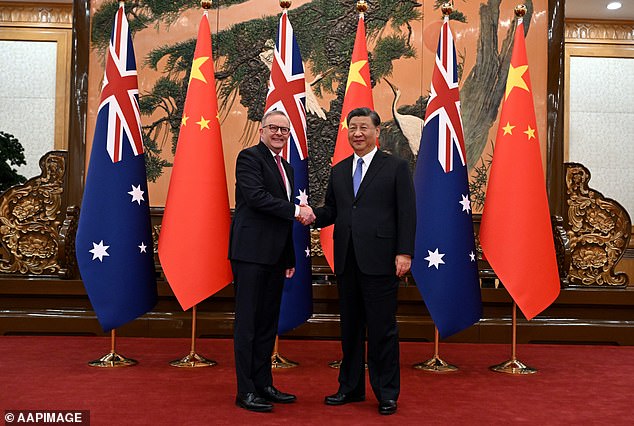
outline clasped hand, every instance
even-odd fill
[[[300,215],[295,218],[303,225],[309,225],[313,223],[315,221],[316,217],[311,207],[307,205],[303,204],[300,205],[300,210],[299,214]]]

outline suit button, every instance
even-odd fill
[[[355,208],[358,206],[354,205],[352,207],[353,209],[357,209]]]

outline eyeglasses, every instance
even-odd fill
[[[269,125],[262,126],[268,128],[271,133],[278,133],[278,129],[282,135],[288,135],[290,131],[290,128],[286,127],[279,126],[271,124]]]

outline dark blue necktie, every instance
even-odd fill
[[[356,196],[362,180],[362,171],[363,165],[364,163],[362,158],[359,158],[357,162],[357,168],[356,166],[355,172],[353,176],[353,185],[354,195]]]

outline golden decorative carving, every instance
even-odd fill
[[[5,4],[0,4],[0,25],[19,26],[42,26],[68,28],[72,28],[72,4],[47,4],[43,3],[38,5],[15,3],[8,2]]]
[[[320,240],[320,234],[319,230],[313,229],[312,228],[310,232],[311,246],[311,257],[317,257],[322,256],[324,255]]]
[[[40,158],[41,175],[30,179],[26,183],[12,187],[0,196],[0,225],[1,243],[7,254],[6,258],[0,259],[0,273],[13,274],[48,274],[63,275],[68,271],[61,267],[58,259],[60,236],[59,230],[60,224],[59,216],[61,212],[66,166],[66,152],[52,151]]]
[[[570,282],[574,285],[595,286],[626,286],[628,282],[627,274],[614,272],[614,268],[623,255],[628,245],[631,235],[631,221],[627,212],[618,202],[605,197],[599,192],[589,188],[588,183],[591,177],[589,170],[581,164],[575,163],[565,163],[566,173],[566,203],[568,210],[567,232],[569,237],[572,254],[569,275]]]
[[[617,42],[630,41],[634,42],[634,23],[630,22],[617,23],[613,22],[591,21],[584,22],[571,20],[566,22],[565,27],[565,38],[567,42],[578,40],[590,40],[610,42]]]

